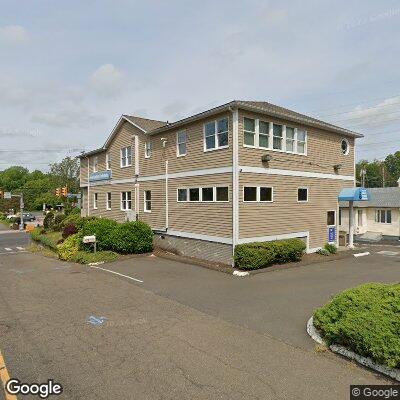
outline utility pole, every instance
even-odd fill
[[[382,165],[382,187],[385,187],[385,166],[383,162],[382,161],[381,167]]]
[[[23,215],[24,206],[23,193],[21,193],[20,198],[20,225],[19,229],[20,231],[24,230],[24,226]]]
[[[366,171],[363,167],[360,171],[361,179],[361,187],[365,187],[365,185]]]

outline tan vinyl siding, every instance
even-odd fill
[[[139,191],[140,195],[139,200],[139,219],[145,222],[150,225],[152,229],[165,230],[165,211],[166,207],[165,194],[165,180],[156,180],[158,181],[140,182],[139,187]],[[148,212],[144,212],[144,190],[151,190],[151,205],[152,209],[150,213]]]
[[[169,229],[173,230],[205,235],[230,238],[232,235],[232,174],[219,174],[207,176],[180,178],[169,180]],[[200,187],[202,186],[228,186],[229,190],[229,202],[177,202],[177,189],[184,187]]]
[[[222,113],[217,116],[194,122],[175,130],[151,136],[140,135],[140,149],[139,147],[141,166],[140,176],[150,176],[164,174],[165,170],[165,160],[169,160],[169,173],[181,172],[202,169],[223,167],[232,165],[232,113]],[[204,138],[203,127],[205,123],[223,118],[227,117],[229,121],[229,130],[228,137],[229,147],[227,148],[204,152]],[[187,135],[187,156],[177,157],[176,142],[176,138],[177,132],[186,131]],[[151,140],[153,148],[151,158],[145,160],[144,151],[144,144],[145,140]],[[166,138],[167,140],[165,148],[163,148],[161,138]]]
[[[134,214],[134,200],[135,190],[133,184],[116,184],[112,185],[108,184],[107,185],[91,186],[89,198],[90,198],[90,216],[94,216],[112,219],[114,219],[120,222],[124,222],[126,219],[126,212],[121,209],[121,192],[130,191],[132,192],[132,211]],[[106,195],[107,191],[112,193],[112,206],[111,210],[106,210]],[[93,199],[94,193],[98,193],[98,208],[97,210],[93,208]],[[87,209],[87,196],[85,199],[84,209]]]
[[[81,158],[80,161],[80,186],[87,185],[88,181],[88,159],[86,158]]]
[[[239,204],[240,238],[246,238],[277,235],[296,232],[310,231],[310,248],[322,247],[327,241],[327,211],[338,210],[338,204],[337,197],[342,187],[352,187],[352,182],[324,179],[283,176],[275,176],[263,174],[241,174],[239,189]],[[253,203],[243,202],[243,186],[262,186],[273,187],[273,203]],[[297,203],[297,187],[308,187],[308,203]],[[336,219],[338,223],[338,213]]]
[[[266,167],[261,160],[262,155],[270,154],[273,160],[268,163],[269,168],[308,171],[334,174],[334,170],[333,166],[337,164],[342,164],[343,166],[339,171],[340,175],[354,176],[354,138],[347,138],[350,145],[350,150],[348,155],[343,155],[341,151],[341,142],[344,137],[338,134],[327,132],[313,128],[304,126],[291,122],[268,117],[261,114],[256,114],[239,110],[239,165],[259,167],[265,168]],[[303,129],[307,131],[307,155],[290,154],[283,152],[261,149],[249,148],[243,146],[243,117],[254,118],[258,118],[264,121],[290,126],[291,127]]]

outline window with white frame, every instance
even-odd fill
[[[243,201],[246,202],[272,202],[273,200],[273,188],[271,187],[255,187],[245,186],[243,189]]]
[[[125,191],[127,192],[121,192],[121,210],[131,210],[132,208],[132,193],[129,191]]]
[[[98,208],[98,193],[94,193],[93,196],[93,208],[96,209]]]
[[[258,143],[260,148],[269,148],[269,134],[270,124],[267,122],[260,120],[259,123],[259,138]]]
[[[273,149],[278,150],[282,150],[283,146],[282,147],[283,141],[283,126],[278,124],[273,124]]]
[[[382,209],[380,210],[376,210],[375,213],[375,222],[380,223],[392,224],[392,214],[391,210],[386,210]]]
[[[112,154],[108,153],[106,155],[106,170],[111,170],[111,155]]]
[[[177,133],[177,157],[184,156],[187,154],[187,133],[184,131]]]
[[[149,158],[151,157],[152,149],[152,142],[150,141],[146,141],[145,144],[145,158]]]
[[[151,199],[152,201],[151,195],[151,191],[149,190],[145,190],[144,193],[144,212],[151,212],[152,208],[152,206]]]
[[[308,188],[298,188],[297,191],[297,201],[300,202],[308,202]]]
[[[204,126],[204,150],[206,151],[210,150],[214,150],[228,147],[228,118],[224,118],[218,120],[207,123]]]
[[[256,130],[255,120],[253,119],[248,118],[244,118],[244,144],[247,146],[255,146]]]
[[[254,147],[262,149],[268,149],[280,151],[284,151],[290,153],[305,155],[306,153],[307,141],[307,134],[305,130],[295,128],[295,127],[276,124],[261,120],[244,117],[243,120],[243,145],[246,147]]]
[[[98,156],[94,156],[93,159],[93,172],[98,172]]]
[[[128,147],[121,148],[121,167],[127,167],[132,165],[132,147],[130,146],[126,146]]]
[[[292,127],[288,127],[287,125],[286,130],[286,151],[289,152],[294,152],[295,150],[295,129]]]
[[[342,225],[342,209],[339,209],[339,225]]]
[[[227,186],[206,186],[208,187],[185,188],[177,188],[177,201],[180,202],[229,202],[229,190]]]
[[[305,154],[306,152],[306,148],[307,134],[305,130],[297,129],[297,153],[300,154]]]
[[[336,225],[336,215],[335,211],[327,211],[327,226],[332,226]]]
[[[111,192],[107,192],[106,195],[106,208],[107,210],[111,210],[112,208],[112,194]]]

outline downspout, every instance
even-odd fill
[[[234,257],[235,247],[238,243],[239,237],[239,158],[238,137],[239,123],[238,110],[237,108],[233,109],[229,108],[232,112],[232,266],[234,266]]]
[[[169,208],[168,189],[168,160],[165,160],[165,190],[166,206],[165,225],[165,230],[168,231],[169,223]]]
[[[138,178],[140,174],[140,166],[139,145],[139,139],[138,135],[134,135],[134,141],[133,139],[134,144],[135,154],[135,169],[134,173],[135,177],[135,182],[134,186],[135,190],[134,202],[135,206],[135,220],[139,220],[139,211],[140,191],[140,187],[138,182]]]
[[[89,218],[90,214],[90,163],[88,155],[87,158],[87,163],[88,167],[87,174],[87,215]]]

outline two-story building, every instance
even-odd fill
[[[302,238],[306,243],[308,252],[316,251],[328,241],[329,227],[337,227],[338,195],[342,187],[354,187],[355,165],[355,139],[362,135],[266,102],[234,101],[172,123],[163,122],[125,115],[121,117],[102,148],[82,154],[81,160],[82,215],[92,215],[115,219],[119,221],[139,219],[148,223],[156,233],[155,245],[188,256],[222,262],[231,262],[235,244],[289,238]],[[336,241],[331,229],[330,241]]]

